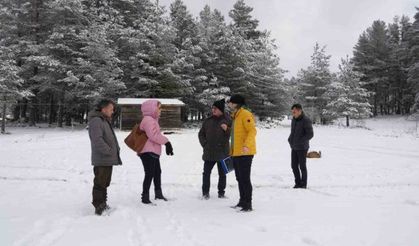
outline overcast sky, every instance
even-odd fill
[[[416,11],[414,5],[419,6],[419,0],[301,0],[245,0],[247,4],[253,7],[253,16],[260,21],[260,29],[269,30],[279,45],[279,53],[281,60],[281,67],[289,71],[285,77],[294,76],[300,69],[308,66],[315,42],[317,41],[322,45],[327,45],[327,53],[332,55],[331,64],[332,71],[336,71],[341,59],[347,55],[351,56],[353,47],[362,31],[369,27],[374,20],[380,19],[391,23],[395,15],[408,15],[412,20]],[[197,16],[207,3],[211,8],[216,8],[225,14],[226,20],[230,21],[227,14],[237,0],[183,0],[193,15]],[[160,0],[160,4],[168,6],[174,0]]]

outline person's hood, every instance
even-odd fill
[[[143,116],[149,116],[155,119],[158,119],[158,107],[159,101],[157,100],[147,100],[141,105],[141,109]]]
[[[88,115],[88,121],[89,121],[94,118],[99,117],[103,119],[106,119],[105,115],[103,115],[103,113],[99,111],[93,110],[89,112]]]

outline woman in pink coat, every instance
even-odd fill
[[[161,103],[156,100],[148,100],[142,104],[141,109],[143,115],[143,119],[140,125],[140,129],[146,132],[148,139],[143,149],[139,155],[142,161],[144,167],[145,175],[143,183],[142,203],[147,204],[151,204],[149,193],[151,183],[154,179],[155,199],[161,199],[167,202],[167,200],[163,195],[161,187],[161,173],[160,158],[162,145],[166,145],[166,155],[173,155],[173,149],[171,144],[167,138],[160,132],[159,120],[161,112]]]

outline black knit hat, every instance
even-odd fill
[[[216,101],[214,102],[213,106],[217,108],[222,112],[224,113],[225,109],[225,101],[223,98],[222,100]]]
[[[240,105],[246,105],[245,98],[242,96],[238,94],[233,95],[231,96],[229,101],[232,103]]]

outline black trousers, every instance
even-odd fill
[[[238,182],[240,196],[240,200],[239,202],[244,205],[251,205],[252,201],[252,190],[253,190],[251,182],[251,168],[253,157],[254,156],[242,156],[238,157],[233,157],[233,163],[235,171],[236,178]]]
[[[140,155],[144,169],[145,174],[143,184],[143,190],[142,195],[145,196],[149,195],[149,192],[152,181],[154,181],[154,184],[155,194],[161,194],[162,191],[161,186],[161,168],[159,156],[152,153],[145,153]]]
[[[92,195],[93,199],[92,203],[95,208],[99,206],[100,204],[108,202],[107,201],[107,186],[108,188],[111,182],[112,170],[112,166],[95,166],[93,169],[94,174],[93,187]]]
[[[210,179],[212,170],[215,164],[217,164],[218,173],[219,177],[218,184],[218,194],[223,195],[225,194],[226,182],[226,176],[221,166],[221,162],[211,161],[205,161],[204,164],[203,178],[203,182],[202,189],[203,195],[208,194],[210,190]]]
[[[292,150],[291,157],[291,165],[294,175],[295,179],[295,183],[296,185],[305,186],[307,185],[307,175],[306,158],[308,150]]]

